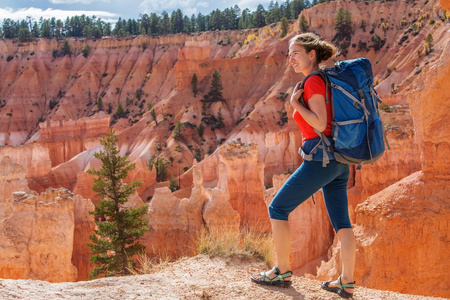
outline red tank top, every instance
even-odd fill
[[[303,95],[307,108],[309,109],[308,102],[312,95],[317,94],[323,95],[326,100],[326,87],[325,83],[322,78],[318,75],[311,75],[306,81],[304,87],[304,91]],[[314,138],[317,138],[318,136],[315,132],[312,126],[309,125],[303,118],[297,110],[294,110],[293,116],[302,133],[303,141]],[[327,124],[326,128],[323,132],[327,137],[331,136],[331,121],[332,117],[331,102],[330,98],[329,101],[326,105],[327,113]],[[330,96],[330,90],[329,93]]]

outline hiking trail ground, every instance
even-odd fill
[[[320,282],[296,276],[293,277],[293,284],[290,288],[267,287],[254,284],[249,279],[251,275],[267,269],[264,263],[240,258],[210,258],[204,255],[189,258],[183,258],[175,262],[155,267],[153,273],[144,275],[106,278],[81,282],[50,283],[43,281],[0,279],[0,299],[28,299],[32,300],[45,299],[103,299],[177,299],[325,299],[329,300],[342,299],[337,295],[320,289]],[[445,299],[440,298],[410,295],[372,289],[357,287],[353,299],[357,300],[378,299],[414,300],[423,299]]]

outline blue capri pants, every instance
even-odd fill
[[[336,233],[343,228],[352,228],[349,217],[348,210],[347,185],[350,172],[349,165],[340,163],[334,160],[330,160],[326,167],[322,167],[322,161],[304,161],[301,165],[290,177],[274,197],[269,207],[269,218],[288,221],[289,214],[298,206],[305,201],[321,188],[322,188],[325,203],[329,218]]]

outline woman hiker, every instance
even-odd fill
[[[322,188],[325,203],[331,223],[341,243],[342,273],[336,281],[321,282],[321,287],[328,291],[334,292],[345,298],[353,297],[354,285],[353,276],[355,264],[355,258],[356,244],[348,213],[347,184],[349,177],[349,166],[338,162],[328,153],[330,160],[326,167],[322,166],[323,151],[318,148],[311,161],[305,160],[301,165],[289,178],[275,196],[269,207],[269,216],[271,220],[275,249],[277,256],[277,265],[271,270],[252,276],[251,280],[255,283],[265,285],[288,286],[292,284],[290,266],[290,251],[291,237],[288,216],[294,209],[309,198],[318,190]],[[331,134],[331,101],[326,102],[326,86],[320,75],[312,75],[306,81],[303,89],[299,89],[300,83],[294,88],[290,103],[295,108],[293,116],[302,133],[303,139],[302,149],[308,155],[320,140],[314,129],[324,133],[328,138]],[[336,50],[334,46],[320,39],[317,35],[310,33],[304,33],[296,36],[289,41],[289,61],[296,73],[302,73],[306,76],[319,69],[319,64],[335,56]],[[302,92],[306,107],[299,102]]]

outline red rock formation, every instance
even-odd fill
[[[76,281],[85,280],[89,278],[89,273],[93,267],[89,260],[90,254],[90,249],[87,245],[90,240],[89,235],[92,234],[95,227],[94,216],[89,214],[89,211],[94,211],[94,206],[89,199],[83,199],[80,195],[76,195],[73,197],[74,213],[74,225],[73,244],[72,263],[78,270]]]
[[[179,199],[172,195],[170,190],[165,187],[157,189],[149,205],[149,231],[143,239],[149,253],[157,255],[166,255],[173,258],[182,255],[192,255],[196,250],[188,247],[196,237],[189,236],[187,210],[188,199]]]
[[[13,147],[8,146],[0,148],[0,199],[0,203],[11,196],[12,192],[17,191],[30,191],[29,185],[33,187],[33,179],[45,176],[50,172],[51,164],[49,157],[48,149],[46,147],[39,144],[28,144],[28,145]]]
[[[209,191],[202,186],[203,178],[201,171],[195,166],[193,169],[194,189],[193,187],[190,199],[185,198],[181,199],[174,196],[167,187],[156,189],[153,197],[149,205],[149,231],[144,238],[144,242],[147,247],[147,252],[152,255],[168,255],[173,258],[183,255],[191,255],[197,253],[196,243],[200,232],[206,227],[215,230],[225,230],[238,231],[240,222],[239,214],[233,209],[229,202],[229,196],[228,192],[217,188]]]
[[[236,233],[239,232],[240,224],[240,215],[234,210],[230,204],[230,198],[227,192],[217,188],[214,188],[212,191],[211,198],[205,205],[203,213],[203,218],[206,226],[214,232],[232,232]]]
[[[2,247],[0,247],[0,277],[4,278],[45,280],[50,282],[75,281],[77,277],[77,270],[71,263],[74,234],[74,218],[72,194],[68,191],[63,189],[55,190],[51,189],[39,196],[22,192],[15,192],[12,198],[0,203],[0,232]]]
[[[227,194],[231,207],[239,214],[240,218],[241,224],[254,228],[265,231],[269,230],[270,226],[268,222],[268,213],[264,201],[263,193],[264,189],[264,164],[258,162],[257,148],[255,144],[248,145],[234,140],[228,142],[219,148],[219,175],[218,188]]]
[[[99,138],[104,135],[108,134],[110,131],[110,120],[109,116],[103,116],[105,117],[85,118],[74,121],[53,121],[41,123],[39,125],[40,129],[36,141],[48,147],[53,167],[68,161],[80,153],[94,146],[99,143]]]

